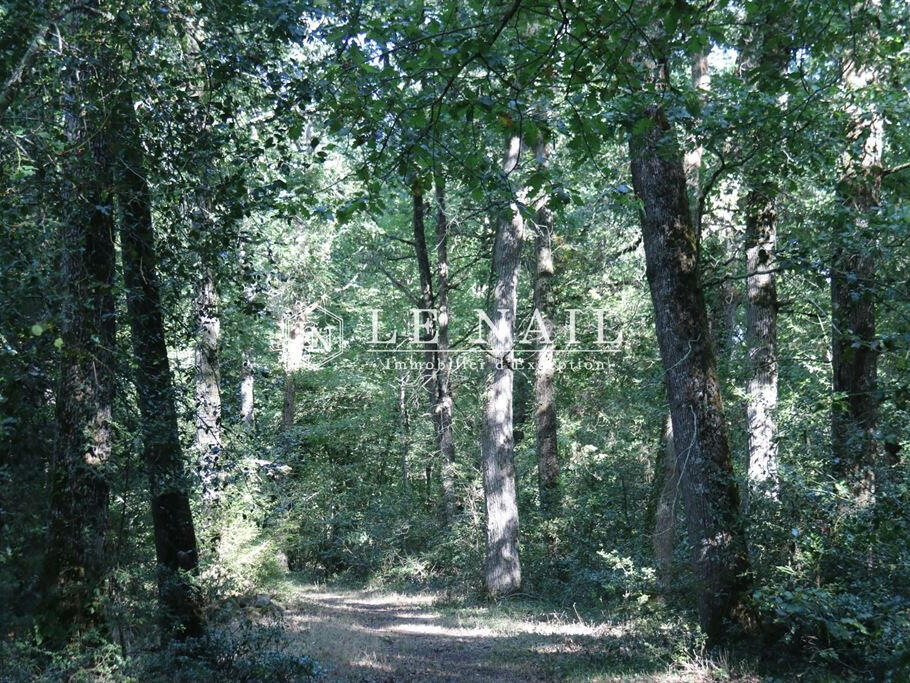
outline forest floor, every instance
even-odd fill
[[[292,648],[315,658],[328,672],[327,680],[369,682],[436,681],[502,682],[563,681],[663,681],[758,680],[749,676],[730,676],[722,665],[693,656],[672,663],[660,655],[660,643],[643,640],[635,621],[593,623],[573,614],[539,612],[518,601],[491,605],[464,605],[436,592],[405,593],[303,583],[287,587],[282,597]]]

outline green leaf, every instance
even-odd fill
[[[632,134],[636,136],[642,136],[653,128],[654,124],[654,120],[648,117],[644,117],[637,120],[633,125],[632,130]]]

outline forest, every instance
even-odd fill
[[[910,681],[910,2],[892,0],[0,0],[0,681]]]

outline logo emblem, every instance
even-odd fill
[[[285,317],[283,324],[285,363],[286,368],[291,371],[303,369],[318,369],[341,354],[344,348],[344,326],[342,318],[317,303],[306,306],[298,306],[294,312]]]

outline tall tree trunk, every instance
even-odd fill
[[[752,184],[745,201],[746,217],[745,249],[746,253],[748,376],[747,384],[748,474],[751,489],[776,500],[779,493],[776,410],[778,389],[777,342],[777,296],[774,270],[776,266],[776,213],[774,203],[775,187],[760,186],[757,182]]]
[[[658,456],[654,482],[657,487],[657,502],[654,510],[652,544],[659,581],[665,586],[670,578],[676,538],[676,515],[678,492],[679,472],[674,445],[671,416],[668,411]],[[690,205],[692,225],[696,235],[696,244],[700,243],[702,228],[702,195],[701,176],[704,148],[699,145],[685,153],[683,165]],[[700,92],[708,91],[710,84],[710,75],[706,53],[702,52],[694,56],[691,69],[691,82],[694,89]]]
[[[536,274],[534,286],[535,311],[539,313],[543,331],[537,349],[535,389],[536,447],[537,452],[539,493],[541,510],[548,517],[553,516],[560,507],[559,467],[557,447],[557,417],[554,382],[555,374],[555,327],[554,322],[555,306],[552,284],[554,265],[552,249],[553,229],[553,218],[545,197],[536,211]],[[538,164],[545,169],[549,166],[549,144],[542,135],[536,146],[535,153]]]
[[[516,592],[521,586],[521,573],[518,549],[519,524],[513,455],[514,446],[512,412],[514,362],[514,332],[517,304],[517,291],[523,224],[518,208],[510,198],[497,217],[497,230],[493,253],[494,286],[489,317],[493,324],[489,337],[489,355],[487,363],[487,377],[483,400],[482,461],[486,511],[486,548],[485,579],[487,591],[494,596]],[[510,174],[517,166],[521,149],[520,137],[514,135],[509,137],[503,164],[503,173]]]
[[[775,151],[772,156],[759,155],[758,162],[746,168],[744,182],[747,191],[743,204],[745,217],[746,297],[746,338],[748,353],[748,374],[747,385],[748,475],[750,491],[774,500],[779,498],[778,446],[776,414],[778,394],[777,321],[778,304],[776,283],[777,199],[779,191],[775,177],[785,169],[786,161]],[[741,67],[757,74],[758,91],[767,98],[780,91],[781,75],[786,71],[791,49],[789,42],[781,40],[781,17],[768,17],[762,9],[756,8],[755,14],[748,17],[750,23],[756,27],[741,51]],[[771,129],[771,137],[779,137],[779,131]]]
[[[60,268],[63,296],[60,323],[60,372],[56,400],[57,433],[50,478],[50,511],[46,549],[38,585],[48,608],[63,629],[92,620],[95,593],[105,573],[105,536],[108,526],[109,489],[106,472],[111,451],[111,411],[114,382],[115,301],[112,290],[115,259],[112,208],[110,147],[102,113],[93,112],[88,100],[98,98],[104,85],[95,66],[83,63],[81,57],[72,57],[68,67],[68,91],[65,121],[68,147],[72,150],[65,193],[71,213],[62,221],[59,234],[62,250]],[[81,11],[74,22],[76,30],[82,28]]]
[[[844,157],[842,174],[837,193],[843,209],[834,233],[834,250],[831,276],[833,389],[835,393],[831,423],[834,470],[838,475],[853,480],[859,497],[865,501],[874,494],[875,432],[878,414],[877,365],[879,347],[876,335],[876,314],[874,284],[876,270],[874,229],[871,220],[879,203],[884,132],[884,120],[880,112],[866,109],[855,101],[846,108],[851,120],[847,135],[849,148]],[[853,98],[863,90],[876,85],[878,75],[870,68],[850,61],[844,74]]]
[[[410,448],[410,421],[407,404],[406,375],[402,374],[399,378],[399,384],[398,405],[400,424],[400,471],[403,490],[407,493],[409,488],[409,471],[408,464]]]
[[[220,322],[218,316],[218,303],[214,277],[211,269],[205,268],[199,283],[196,301],[197,341],[195,351],[196,384],[195,396],[196,445],[198,452],[198,468],[202,489],[203,503],[212,504],[219,495],[221,473],[219,462],[222,450],[220,376],[218,358],[218,349],[220,333]]]
[[[199,635],[202,630],[199,598],[187,574],[195,573],[198,566],[198,551],[188,492],[191,487],[185,468],[178,427],[174,391],[167,353],[158,281],[151,209],[151,196],[144,174],[144,162],[132,103],[127,97],[118,118],[121,125],[120,156],[116,165],[119,201],[122,213],[121,240],[124,277],[127,290],[127,303],[136,365],[135,378],[140,413],[144,455],[149,477],[157,566],[158,595],[162,610],[162,625],[165,631],[178,637]]]
[[[695,230],[692,226],[681,156],[663,110],[655,104],[641,113],[649,123],[649,130],[630,137],[631,172],[636,193],[642,203],[641,219],[649,285],[655,313],[656,332],[665,370],[677,461],[679,467],[695,573],[699,580],[698,607],[701,626],[710,639],[717,639],[723,633],[723,623],[739,605],[746,584],[747,556],[737,488],[733,471],[704,298],[698,274]]]
[[[195,185],[187,200],[188,213],[198,238],[196,250],[200,265],[200,274],[197,284],[195,306],[196,325],[195,372],[195,425],[197,456],[197,469],[201,484],[203,504],[208,507],[217,501],[222,480],[221,463],[223,446],[221,430],[222,409],[221,404],[219,356],[220,328],[215,261],[215,255],[223,249],[218,245],[218,232],[213,215],[218,161],[214,147],[212,120],[209,108],[204,105],[211,78],[209,66],[201,49],[208,37],[200,17],[189,15],[183,36],[186,60],[195,77],[191,83],[192,95],[199,104],[191,112],[190,127],[196,138],[189,162],[195,175]]]
[[[457,513],[457,504],[455,490],[455,448],[453,422],[454,408],[451,390],[451,360],[449,352],[449,307],[448,300],[449,278],[448,251],[448,222],[445,209],[445,192],[443,176],[440,174],[435,176],[435,191],[437,206],[435,230],[437,247],[438,329],[437,354],[437,403],[439,430],[439,445],[442,458],[442,467],[441,471],[446,519],[447,524],[451,524]]]
[[[436,342],[424,341],[425,375],[430,405],[430,415],[438,452],[442,461],[441,467],[443,488],[443,500],[446,523],[450,525],[455,515],[454,489],[451,462],[454,458],[454,445],[451,420],[452,414],[449,392],[449,368],[441,369],[439,352],[440,340],[445,335],[446,364],[448,361],[448,315],[446,298],[446,316],[444,333],[439,319],[443,313],[438,311],[436,323],[426,319],[425,336],[430,339],[436,338]],[[421,288],[420,302],[424,309],[433,309],[435,301],[432,274],[426,242],[425,227],[426,204],[422,194],[415,184],[412,194],[413,204],[413,235]],[[437,207],[437,234],[440,229],[439,220],[445,221],[444,208]],[[442,248],[442,256],[447,259],[446,246],[437,246],[437,254]],[[447,291],[447,262],[446,264],[445,286]],[[442,232],[445,237],[446,226],[442,225]],[[440,275],[443,266],[440,261]],[[437,195],[441,189],[437,186]]]
[[[251,431],[255,429],[254,379],[254,370],[252,356],[250,351],[244,351],[242,355],[242,371],[240,389],[240,409],[241,423],[246,430]]]
[[[420,289],[419,301],[422,309],[431,310],[434,304],[432,277],[425,235],[425,220],[426,204],[416,179],[412,191],[412,229],[414,240],[415,255],[417,260]],[[438,420],[437,401],[436,342],[431,340],[436,336],[436,327],[432,318],[425,314],[421,314],[419,336],[419,340],[424,350],[424,378],[429,398],[429,413],[438,449],[440,436]]]

